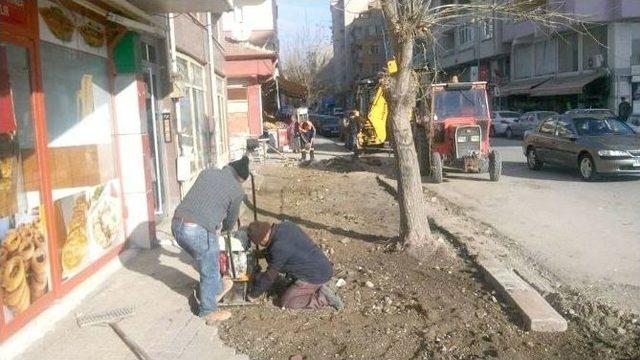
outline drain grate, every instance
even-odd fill
[[[101,313],[85,315],[79,314],[76,318],[78,326],[81,327],[97,324],[106,324],[120,320],[135,315],[135,310],[133,306],[110,310]]]

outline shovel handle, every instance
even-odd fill
[[[114,331],[118,336],[136,356],[139,360],[151,360],[151,358],[142,347],[141,347],[131,338],[123,331],[117,323],[113,322],[108,324]]]

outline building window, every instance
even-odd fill
[[[220,125],[219,129],[221,133],[219,139],[221,140],[220,149],[228,149],[229,144],[227,143],[228,137],[227,121],[226,116],[227,111],[225,107],[226,106],[225,91],[226,86],[225,83],[225,79],[221,77],[216,75],[216,96],[217,106],[216,121],[218,121]]]
[[[636,39],[632,39],[632,50],[631,61],[631,65],[640,65],[640,38]]]
[[[516,45],[513,50],[514,64],[514,78],[517,79],[527,78],[532,76],[533,64],[533,48],[532,44],[525,44],[523,45]]]
[[[589,31],[583,35],[583,69],[594,69],[604,67],[606,66],[607,42],[607,26],[598,26],[589,29]]]
[[[454,34],[453,30],[450,30],[443,33],[441,38],[441,42],[440,43],[444,51],[449,51],[454,49],[455,47],[455,43]]]
[[[556,47],[554,39],[547,39],[547,40],[538,42],[534,44],[535,58],[535,75],[542,75],[554,73],[556,70]]]
[[[578,71],[578,35],[575,33],[571,33],[560,36],[557,40],[558,54],[558,70],[560,73],[567,72],[574,72]]]
[[[193,60],[179,53],[177,62],[178,68],[178,72],[182,81],[182,96],[179,101],[180,117],[180,144],[185,155],[192,157],[191,162],[191,166],[192,174],[196,174],[211,163],[211,132],[209,126],[206,103],[206,92],[204,80],[204,67]]]
[[[247,87],[245,83],[236,81],[234,82],[229,82],[227,86],[228,113],[248,113],[248,102]]]
[[[480,23],[481,28],[482,38],[483,40],[487,40],[493,38],[494,30],[494,23],[492,19],[488,19],[486,20],[485,20]]]
[[[462,47],[463,46],[469,45],[473,40],[473,28],[468,24],[463,24],[465,25],[461,25],[458,29],[458,45]]]

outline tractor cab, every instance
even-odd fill
[[[442,182],[443,167],[450,167],[473,173],[489,172],[491,180],[497,181],[500,175],[501,167],[499,155],[491,150],[489,142],[490,114],[487,96],[487,82],[473,82],[459,83],[448,83],[431,85],[431,123],[432,128],[431,151],[431,162],[433,178],[437,182]]]

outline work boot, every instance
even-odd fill
[[[306,151],[303,150],[302,153],[302,161],[306,161],[306,157],[307,157]]]
[[[205,321],[206,325],[211,326],[217,325],[220,322],[224,321],[228,319],[232,316],[231,312],[223,310],[218,310],[213,312],[212,312],[205,316]]]
[[[313,148],[311,151],[310,149],[310,159],[311,161],[315,160],[314,152]]]
[[[222,289],[221,293],[217,295],[216,300],[216,302],[220,302],[225,295],[231,290],[233,286],[233,282],[230,278],[226,277],[222,277]]]
[[[339,296],[332,290],[327,286],[326,285],[322,285],[320,289],[321,292],[325,297],[328,301],[330,306],[331,306],[337,310],[341,310],[344,309],[344,304]]]

